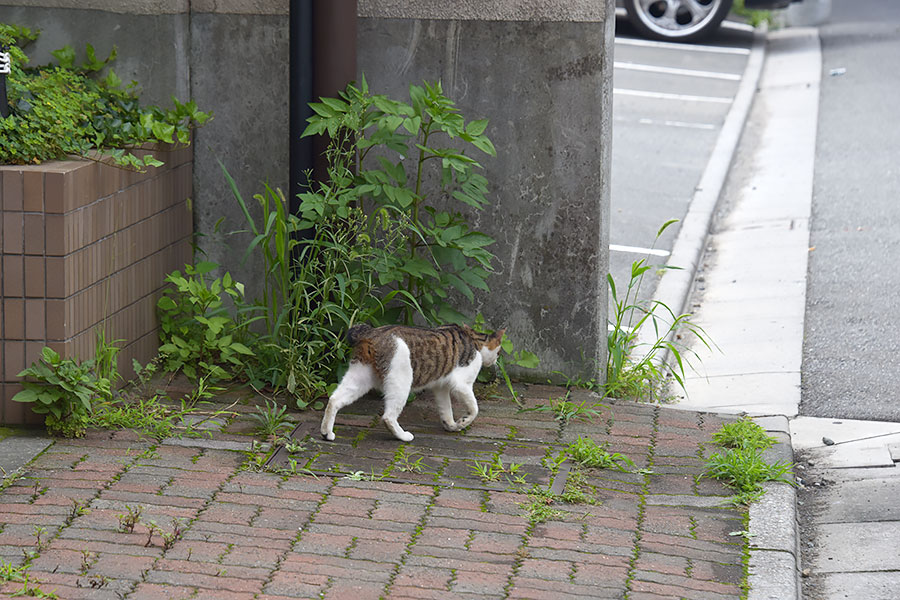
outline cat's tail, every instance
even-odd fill
[[[371,325],[364,323],[355,325],[349,329],[346,335],[347,341],[354,347],[367,333],[373,329]]]

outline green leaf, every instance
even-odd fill
[[[540,361],[537,355],[529,351],[524,350],[515,353],[514,358],[514,363],[518,366],[525,368],[535,368],[539,365]]]
[[[463,294],[470,302],[474,301],[474,294],[469,286],[459,277],[453,274],[446,274],[441,278],[448,282],[454,288]]]
[[[244,345],[238,342],[233,342],[230,346],[232,350],[243,355],[254,356],[254,352]]]
[[[46,346],[41,351],[42,355],[42,359],[47,363],[53,365],[59,364],[61,359],[59,354],[51,348]]]
[[[486,282],[488,275],[488,271],[475,267],[473,268],[459,270],[457,274],[470,286],[486,291],[490,291]]]
[[[148,154],[143,157],[143,162],[144,166],[148,166],[159,167],[164,165],[164,163],[153,156]]]
[[[172,311],[178,308],[178,306],[172,298],[164,295],[158,300],[157,305],[158,308],[165,311]]]
[[[435,278],[439,276],[437,272],[431,264],[419,258],[409,258],[400,268],[400,270],[414,276],[419,277],[427,276]]]
[[[483,119],[470,122],[466,127],[466,133],[471,136],[478,136],[482,134],[487,127],[488,123],[488,119]]]
[[[31,403],[36,402],[39,398],[39,393],[33,389],[29,388],[26,388],[13,396],[12,400],[16,402]],[[19,374],[20,378],[23,374]]]
[[[496,156],[496,150],[494,146],[491,141],[487,138],[482,136],[483,137],[474,138],[471,143],[477,148],[483,152],[491,156]]]
[[[75,50],[69,45],[67,45],[62,48],[57,50],[51,51],[51,53],[57,60],[62,68],[67,69],[73,68],[75,60]]]
[[[335,98],[323,97],[325,98],[320,98],[323,104],[325,105],[335,113],[343,113],[347,111],[349,107],[347,103],[341,100]]]
[[[456,242],[459,246],[465,250],[472,250],[493,244],[495,240],[485,234],[478,232],[471,232],[457,239]]]

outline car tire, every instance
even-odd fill
[[[630,22],[642,36],[652,39],[679,42],[688,42],[702,39],[717,29],[730,10],[733,0],[624,0],[624,5]]]

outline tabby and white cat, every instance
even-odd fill
[[[489,334],[481,334],[466,326],[451,325],[434,328],[423,328],[393,325],[374,328],[364,323],[351,328],[346,335],[354,349],[348,370],[329,400],[321,425],[321,434],[328,440],[335,440],[333,426],[337,412],[374,388],[383,392],[385,405],[382,419],[394,436],[404,442],[413,441],[413,434],[402,429],[398,420],[411,391],[432,390],[443,427],[449,431],[460,431],[472,423],[478,412],[477,401],[472,387],[481,368],[493,365],[497,359],[504,330]],[[456,422],[453,417],[451,396],[463,403],[468,413]]]

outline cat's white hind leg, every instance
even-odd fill
[[[413,374],[410,359],[410,351],[406,343],[396,337],[396,349],[383,383],[384,400],[385,404],[383,420],[390,432],[398,439],[404,442],[411,442],[414,438],[413,434],[404,430],[398,423],[398,419],[404,408],[410,393],[413,379]]]
[[[333,427],[337,412],[342,408],[351,404],[373,388],[377,382],[374,370],[370,365],[359,362],[351,362],[347,371],[338,386],[332,394],[326,407],[320,429],[322,436],[332,442],[335,438]]]

